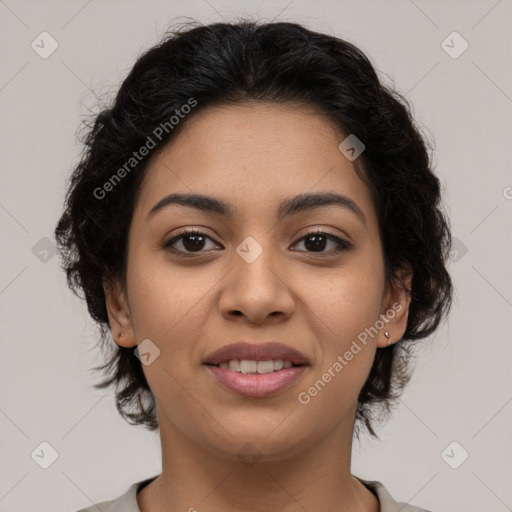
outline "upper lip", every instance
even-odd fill
[[[276,342],[260,342],[256,343],[240,342],[228,345],[217,350],[209,354],[205,359],[204,364],[218,365],[222,362],[226,362],[232,360],[253,360],[257,361],[274,360],[280,360],[289,361],[296,365],[309,363],[306,356],[292,347]]]

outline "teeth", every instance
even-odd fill
[[[262,374],[269,373],[273,372],[274,368],[274,363],[271,359],[267,361],[258,361],[257,366],[257,373]]]
[[[284,366],[284,361],[282,360],[274,360],[273,363],[273,369],[277,371],[282,369]]]
[[[245,374],[252,374],[256,373],[261,374],[271,373],[274,371],[278,371],[284,368],[291,368],[293,365],[291,361],[275,360],[258,361],[252,360],[231,360],[228,362],[221,362],[219,365],[220,368],[228,368],[233,371]]]
[[[257,362],[253,360],[241,360],[240,363],[240,369],[241,373],[248,374],[257,372]]]
[[[240,366],[240,362],[237,360],[230,360],[228,364],[229,368],[234,371],[240,372],[241,371]]]

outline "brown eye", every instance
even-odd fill
[[[188,231],[182,233],[163,244],[163,248],[171,250],[172,252],[185,254],[198,253],[204,252],[205,247],[208,241],[212,242],[212,247],[220,247],[211,238],[204,233],[199,231]]]
[[[337,254],[350,248],[351,244],[340,238],[332,234],[320,230],[309,233],[300,239],[296,244],[303,243],[305,248],[305,252],[317,253],[321,255],[328,255]],[[329,249],[329,245],[331,249],[326,251],[325,248]]]

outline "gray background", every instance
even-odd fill
[[[223,0],[165,1],[30,1],[0,0],[0,104],[2,111],[0,118],[0,231],[3,249],[0,258],[0,433],[0,511],[68,511],[122,494],[131,483],[160,472],[158,436],[124,423],[115,410],[111,393],[95,391],[88,370],[97,360],[95,328],[81,303],[70,294],[49,241],[61,210],[65,181],[80,152],[74,135],[81,119],[97,102],[96,96],[114,91],[141,51],[155,43],[176,16],[186,16],[206,23],[246,15],[267,20],[293,21],[348,39],[366,51],[379,71],[412,101],[417,120],[428,127],[436,142],[435,158],[457,242],[450,266],[457,290],[451,318],[419,352],[414,377],[390,421],[380,430],[381,442],[366,437],[354,445],[353,473],[363,478],[381,480],[397,500],[408,501],[436,511],[512,511],[511,380],[511,238],[512,178],[510,174],[511,115],[511,1],[326,1],[276,0],[259,4]],[[45,440],[58,452],[58,459],[47,469],[42,469],[30,455]],[[56,51],[44,60],[30,45],[45,30],[59,43]],[[440,44],[455,30],[470,44],[458,58],[450,57]],[[470,457],[455,470],[446,463],[460,463],[464,449]],[[454,52],[461,48],[460,41],[449,42]],[[444,451],[455,440],[459,446]]]

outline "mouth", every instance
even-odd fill
[[[270,361],[275,362],[278,367],[281,362],[289,367],[290,364],[295,366],[308,364],[308,360],[306,356],[297,350],[289,346],[276,342],[255,343],[243,342],[231,344],[224,347],[209,354],[204,360],[204,364],[219,366],[222,364],[230,366],[230,362],[250,362],[248,367],[245,363],[242,368],[246,367],[253,368],[253,363],[269,362]],[[249,372],[254,373],[258,370],[254,369]],[[268,364],[265,368],[270,368]],[[231,369],[238,371],[234,368]]]
[[[231,359],[231,360],[222,362],[217,365],[211,365],[221,368],[228,368],[233,371],[247,375],[254,374],[266,374],[298,366],[302,366],[304,365],[295,364],[287,360],[278,359],[272,360],[273,359],[259,361],[255,360],[242,359],[242,360]]]
[[[242,342],[233,345],[229,345],[209,355],[203,363],[220,384],[237,394],[249,397],[264,397],[273,395],[291,386],[309,365],[309,362],[305,355],[290,347],[276,342],[254,344]]]

